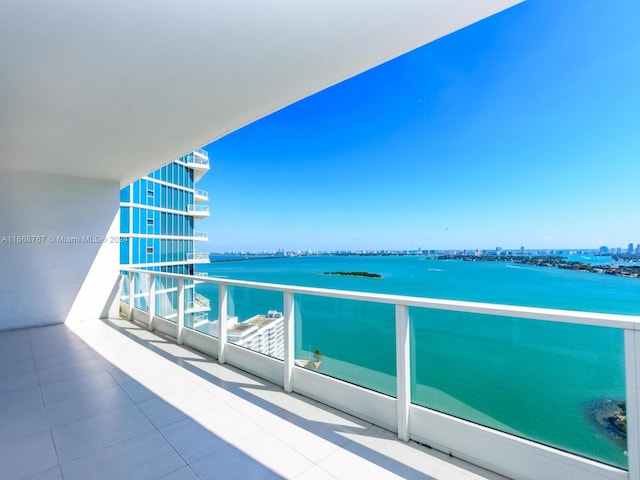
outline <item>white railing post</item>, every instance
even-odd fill
[[[184,290],[184,278],[178,278],[177,285],[177,334],[176,339],[178,344],[182,344],[183,340],[182,338],[184,326],[185,309]]]
[[[128,283],[129,301],[129,305],[128,320],[133,320],[133,315],[135,295],[135,272],[128,272]]]
[[[291,292],[284,292],[284,383],[283,381],[284,389],[287,393],[291,393],[293,390],[293,368],[295,360],[295,347],[294,324],[294,294]]]
[[[625,353],[626,398],[627,443],[629,476],[629,480],[640,480],[640,366],[640,330],[624,329]]]
[[[225,364],[225,349],[227,341],[227,319],[228,297],[228,290],[226,285],[220,284],[218,285],[219,307],[218,316],[219,328],[218,363]]]
[[[395,311],[396,325],[396,357],[397,391],[397,403],[398,439],[405,441],[409,441],[410,436],[409,423],[409,410],[411,399],[411,374],[410,351],[409,316],[408,306],[404,305],[396,305]]]
[[[156,297],[156,290],[155,281],[156,277],[155,274],[149,274],[149,288],[148,295],[149,295],[147,304],[148,304],[149,321],[148,322],[149,330],[152,331],[154,330],[153,320],[155,315],[156,307],[155,303]]]

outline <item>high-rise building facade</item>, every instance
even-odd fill
[[[197,183],[210,169],[208,153],[200,148],[135,181],[121,190],[120,207],[120,230],[122,238],[120,253],[120,263],[129,267],[176,274],[194,275],[194,264],[209,262],[208,254],[196,252],[196,242],[208,240],[207,232],[195,230],[196,221],[209,216],[208,192],[197,188]],[[162,284],[156,286],[156,311],[160,315],[172,320],[177,314],[177,283],[171,279],[158,279]],[[185,321],[194,322],[206,320],[210,302],[196,291],[195,282],[189,282],[185,287],[186,306]],[[137,308],[145,308],[147,300],[142,294],[147,286],[140,283],[134,293]],[[145,282],[146,278],[142,275],[139,282]]]

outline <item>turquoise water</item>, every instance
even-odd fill
[[[622,332],[611,329],[412,308],[412,401],[459,417],[626,468],[625,443],[604,428],[597,426],[589,412],[594,404],[608,400],[619,401],[625,399],[623,339]],[[436,261],[418,257],[299,257],[209,264],[198,267],[210,275],[246,280],[427,297],[613,313],[640,314],[640,280],[544,267],[495,262]],[[296,357],[307,357],[318,347],[323,353],[321,372],[395,396],[395,323],[393,306],[296,295]],[[244,288],[231,288],[230,312],[242,320],[271,309],[282,310],[282,294]],[[382,279],[322,275],[326,271],[365,271],[382,274]],[[197,288],[212,300],[212,309],[216,309],[216,286],[202,285]]]

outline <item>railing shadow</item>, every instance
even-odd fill
[[[359,426],[348,426],[308,419],[275,404],[251,392],[260,390],[277,391],[282,388],[230,365],[219,365],[214,359],[187,346],[181,345],[184,350],[189,352],[194,356],[186,357],[179,357],[159,347],[157,341],[139,337],[134,331],[143,330],[148,336],[149,332],[144,326],[134,322],[130,323],[131,327],[124,327],[111,319],[105,319],[105,323],[140,345],[195,374],[210,383],[226,390],[236,396],[286,421],[371,462],[388,471],[403,478],[414,478],[433,479],[429,475],[380,452],[355,441],[351,441],[351,437],[359,435],[384,439],[391,439],[391,435],[385,435],[383,429],[371,429],[368,423],[315,401],[306,398],[298,394],[293,394],[301,401],[311,406],[318,407]],[[212,364],[239,373],[250,378],[253,383],[243,383],[224,380],[198,367],[194,363]],[[157,337],[168,343],[175,344],[175,340],[168,336],[153,332]],[[424,451],[408,443],[407,446],[423,453]]]
[[[36,386],[15,391],[26,405],[14,405],[10,427],[16,439],[0,438],[0,466],[3,472],[2,478],[50,478],[110,480],[116,478],[163,478],[168,475],[183,478],[195,476],[203,478],[234,478],[234,471],[248,478],[280,479],[285,478],[231,443],[201,426],[200,436],[218,451],[224,451],[223,462],[209,451],[189,462],[188,449],[176,447],[153,417],[121,386],[125,383],[144,390],[145,386],[113,365],[85,339],[65,324],[0,333],[0,346],[4,342],[15,343],[18,331],[24,348],[34,357],[27,366],[39,380]],[[45,412],[43,421],[48,431],[39,429],[32,433],[34,410]],[[185,416],[176,408],[151,392],[149,398],[158,399],[163,411]],[[198,434],[198,425],[192,425],[188,432]],[[16,458],[17,450],[30,452]],[[3,428],[9,418],[3,417]],[[218,463],[220,468],[207,468]],[[112,369],[118,369],[117,379]]]

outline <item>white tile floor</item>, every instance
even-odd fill
[[[395,478],[472,479],[504,479],[494,474],[413,443],[398,442],[395,434],[295,394],[286,394],[279,387],[170,342],[127,321],[116,319],[105,322],[93,320],[68,327],[64,325],[0,332],[0,477],[10,479],[260,479],[264,478],[311,479]]]

